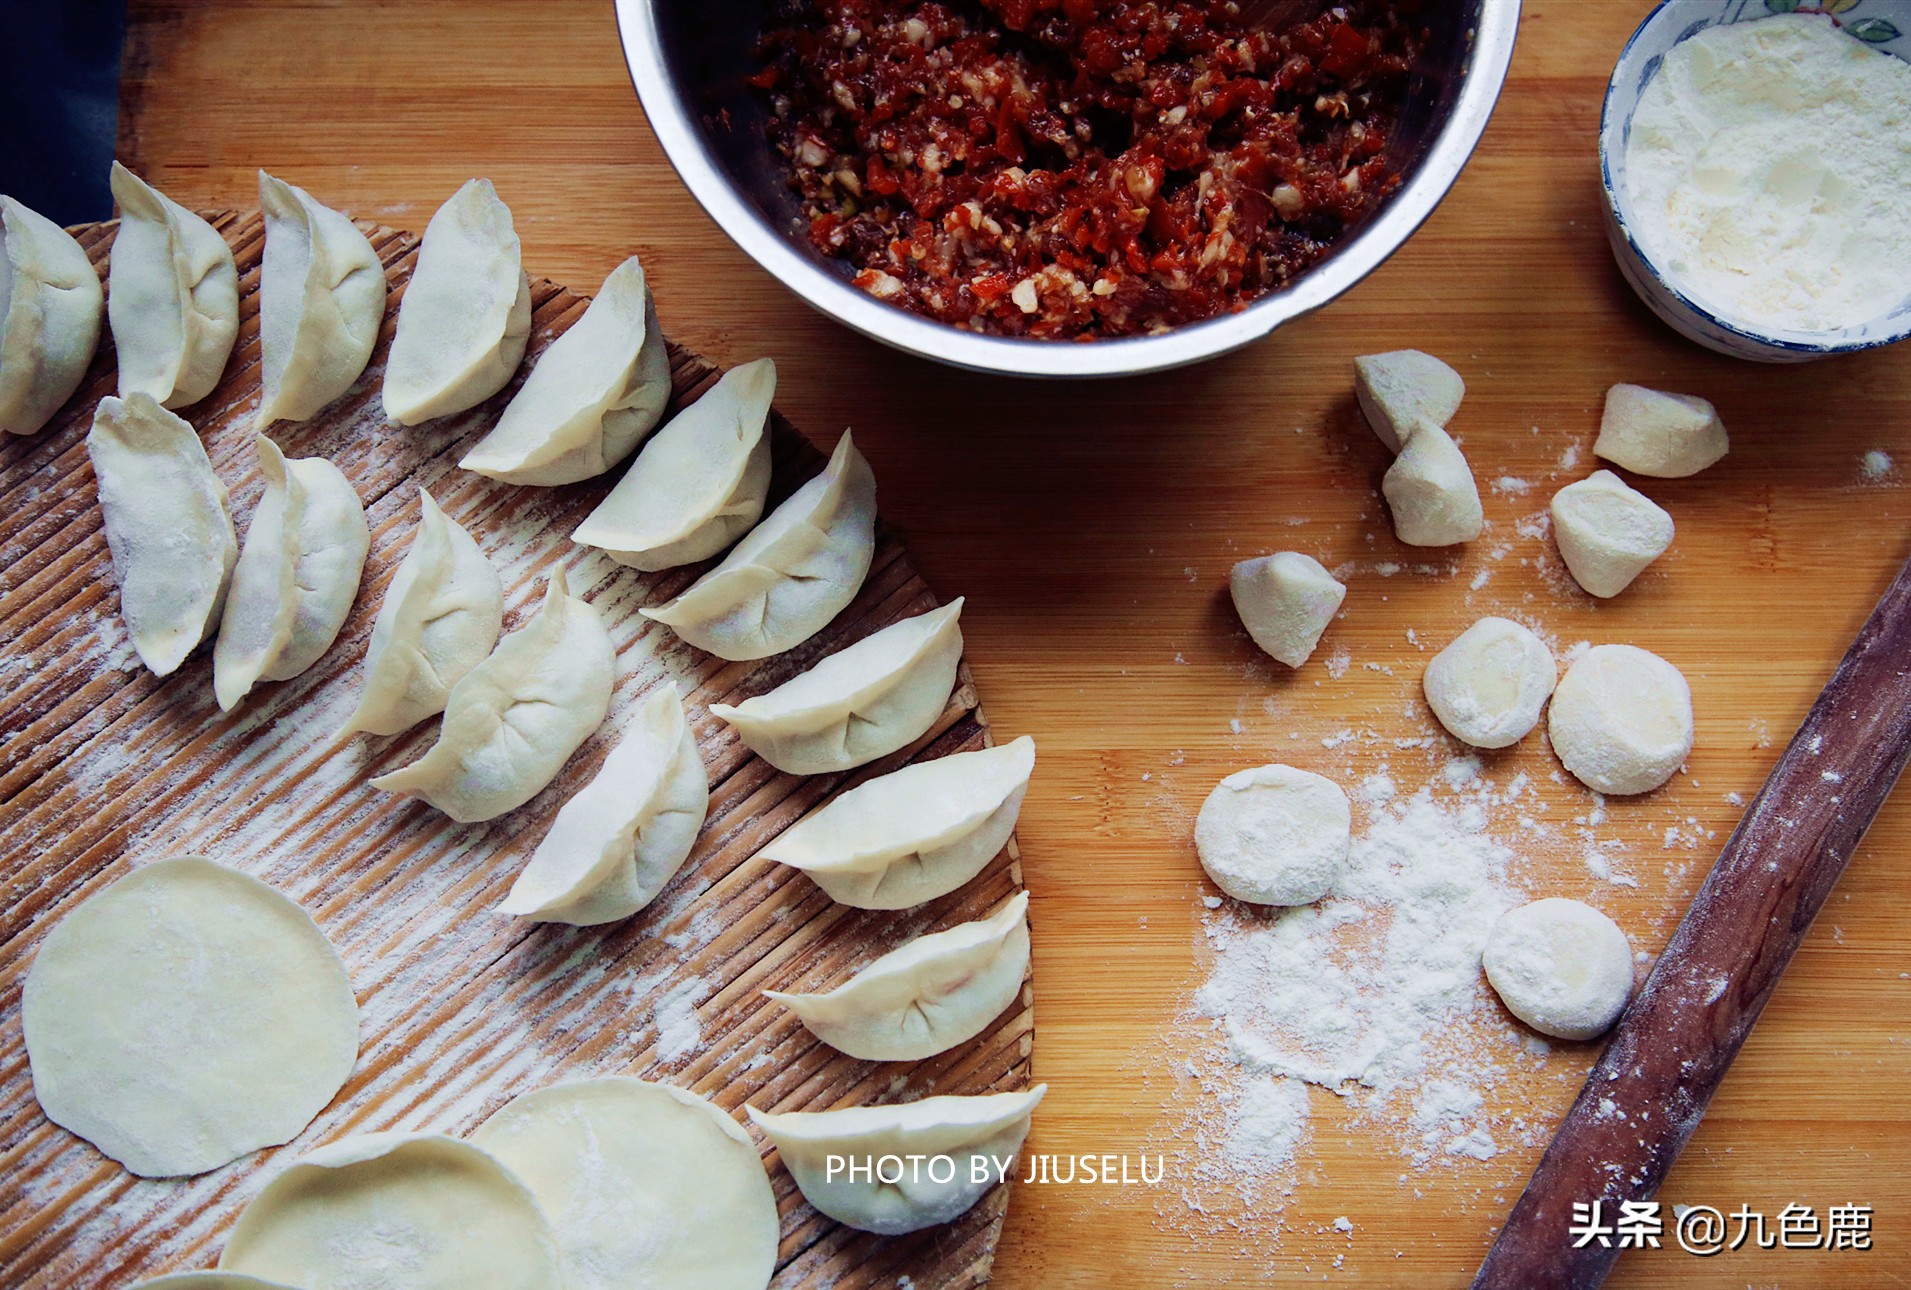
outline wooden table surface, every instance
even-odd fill
[[[250,206],[261,164],[357,215],[415,230],[465,177],[488,174],[515,211],[529,271],[589,290],[627,253],[644,255],[671,336],[723,363],[773,354],[783,373],[778,402],[797,424],[825,436],[851,424],[878,472],[884,510],[939,593],[966,594],[969,655],[998,732],[1036,735],[1041,758],[1020,829],[1035,920],[1039,1077],[1051,1083],[1029,1149],[1067,1154],[1161,1151],[1196,1095],[1166,1069],[1199,1035],[1184,1013],[1201,978],[1201,882],[1189,835],[1193,809],[1225,772],[1279,758],[1328,767],[1318,740],[1353,723],[1409,735],[1425,655],[1482,613],[1513,611],[1542,620],[1560,640],[1631,640],[1679,662],[1694,685],[1699,744],[1686,773],[1655,797],[1608,807],[1639,887],[1599,883],[1568,846],[1525,851],[1513,876],[1528,891],[1590,897],[1615,915],[1646,951],[1660,946],[1711,855],[1662,849],[1668,820],[1725,835],[1737,816],[1727,794],[1750,795],[1908,548],[1903,482],[1863,478],[1861,455],[1882,448],[1911,470],[1911,346],[1794,369],[1761,369],[1698,351],[1654,322],[1620,282],[1600,228],[1595,139],[1603,80],[1645,3],[1529,0],[1509,85],[1479,152],[1448,201],[1394,260],[1338,304],[1240,353],[1189,371],[1104,385],[1038,385],[956,373],[896,355],[816,317],[732,247],[685,194],[651,136],[626,79],[609,3],[565,0],[207,0],[134,4],[129,23],[120,156],[176,199],[201,207]],[[1743,1252],[1702,1260],[1669,1247],[1623,1258],[1611,1285],[1906,1285],[1911,1214],[1911,793],[1886,808],[1666,1188],[1664,1200],[1777,1211],[1789,1204],[1874,1206],[1872,1253]],[[1015,1194],[996,1274],[1003,1287],[1249,1284],[1292,1277],[1367,1285],[1463,1284],[1544,1143],[1506,1143],[1491,1161],[1414,1171],[1388,1134],[1350,1125],[1320,1092],[1293,1192],[1231,1225],[1192,1214],[1189,1187],[1021,1187]],[[1702,394],[1718,403],[1734,438],[1728,461],[1694,480],[1649,484],[1680,525],[1674,552],[1621,599],[1602,605],[1561,585],[1548,541],[1516,530],[1560,484],[1587,473],[1602,391],[1620,379]],[[1486,491],[1489,538],[1427,572],[1379,570],[1429,559],[1395,545],[1375,488],[1386,461],[1351,406],[1351,355],[1418,346],[1454,361],[1470,387],[1455,427],[1481,479],[1526,480],[1531,491]],[[1356,664],[1336,680],[1316,661],[1292,679],[1262,666],[1226,608],[1225,572],[1239,557],[1288,546],[1358,566],[1331,638]],[[1591,1054],[1562,1046],[1523,1094],[1531,1120],[1548,1126],[1571,1097]],[[1554,811],[1585,810],[1585,795],[1546,780]],[[1537,746],[1507,762],[1545,776],[1550,764]]]

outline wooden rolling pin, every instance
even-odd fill
[[[1898,777],[1911,750],[1911,561],[1890,586],[1734,832],[1640,993],[1630,1005],[1471,1284],[1478,1290],[1589,1290],[1603,1282],[1620,1250],[1597,1242],[1573,1250],[1573,1203],[1603,1201],[1602,1223],[1612,1224],[1622,1200],[1652,1199],[1698,1122],[1802,939]],[[1674,1246],[1674,1215],[1663,1212],[1665,1246]]]

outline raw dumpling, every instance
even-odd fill
[[[508,207],[497,196],[489,179],[473,179],[461,187],[430,219],[402,302],[386,369],[382,400],[387,416],[399,425],[410,425],[467,410],[498,392],[514,375],[526,349],[531,321],[529,282],[521,263],[521,248]]]
[[[574,541],[602,549],[616,561],[644,571],[658,571],[705,559],[728,547],[763,514],[771,468],[767,420],[776,384],[775,364],[766,357],[730,370],[701,398],[670,421],[645,448],[626,475],[572,535]]]
[[[384,314],[387,286],[382,264],[366,237],[347,216],[317,203],[306,192],[260,171],[259,190],[266,231],[260,303],[262,395],[257,424],[262,430],[276,420],[304,421],[349,390],[369,361]]]
[[[237,552],[235,532],[227,510],[227,496],[194,429],[142,392],[123,399],[108,395],[99,402],[86,445],[97,480],[105,531],[120,592],[122,613],[141,661],[157,676],[170,675],[217,626]]]
[[[21,1021],[36,1097],[49,1119],[75,1132],[140,1177],[197,1175],[297,1135],[331,1102],[352,1072],[358,1054],[359,1012],[345,967],[329,941],[304,910],[268,884],[202,858],[189,856],[146,863],[90,896],[58,922],[35,954],[21,997]]]
[[[97,348],[103,304],[102,286],[85,250],[64,229],[12,199],[0,195],[0,430],[21,435],[37,433],[78,387]]]
[[[502,624],[502,592],[497,572],[467,532],[447,516],[421,486],[421,518],[411,548],[391,580],[374,624],[364,666],[365,680],[360,702],[342,729],[391,736],[444,709],[452,687],[486,658],[496,643]]]
[[[780,1223],[773,1190],[754,1140],[728,1113],[695,1093],[644,1080],[614,1076],[556,1084],[519,1095],[487,1119],[470,1138],[510,1168],[532,1191],[555,1231],[571,1290],[764,1290],[775,1269]]]
[[[851,789],[779,836],[761,853],[763,857],[802,870],[835,901],[862,909],[903,909],[940,897],[970,881],[1000,852],[1013,832],[1035,762],[1035,741],[1025,735],[1006,745],[914,763]]]
[[[169,409],[183,407],[202,399],[218,385],[238,330],[237,274],[233,256],[222,235],[203,219],[153,189],[116,161],[111,170],[111,189],[122,213],[110,260],[108,312],[116,351],[121,397],[136,392],[147,394]]]
[[[296,1290],[282,1282],[270,1281],[241,1274],[212,1270],[170,1274],[154,1279],[136,1283],[127,1290]]]
[[[385,1132],[347,1137],[316,1148],[273,1177],[242,1210],[219,1260],[220,1268],[284,1282],[310,1290],[367,1290],[371,1287],[411,1290],[569,1290],[554,1234],[530,1190],[501,1162],[476,1145],[436,1134]]]
[[[898,1105],[851,1107],[828,1111],[769,1114],[747,1107],[753,1122],[772,1140],[807,1201],[818,1211],[855,1229],[893,1236],[952,1221],[972,1207],[993,1186],[1006,1180],[1047,1085],[1039,1084],[1025,1092],[970,1096],[936,1096]],[[955,1166],[950,1177],[938,1179],[945,1170],[928,1167],[943,1156]],[[885,1171],[879,1180],[871,1172],[879,1162]]]
[[[370,781],[375,789],[418,796],[459,822],[486,821],[524,804],[545,787],[608,714],[614,675],[614,647],[595,607],[568,594],[563,566],[554,567],[543,606],[527,626],[506,636],[491,654],[451,689],[440,734],[434,746],[419,761]]]
[[[640,609],[645,617],[665,623],[687,642],[729,661],[754,660],[795,648],[820,630],[854,599],[870,567],[874,548],[875,482],[868,464],[844,432],[825,471],[798,490],[747,535],[723,561],[675,599],[655,609]]]
[[[832,655],[773,690],[736,705],[712,703],[708,710],[733,726],[746,745],[776,768],[796,775],[848,770],[900,749],[928,731],[943,710],[954,686],[963,643],[958,621],[963,601],[959,598],[951,604],[885,628]]]
[[[665,342],[644,273],[635,256],[611,271],[580,319],[546,348],[494,429],[461,460],[460,467],[491,478],[522,485],[560,485],[598,476],[628,457],[656,427],[673,390]]]
[[[266,487],[253,514],[233,576],[214,653],[214,688],[221,710],[230,711],[261,680],[274,681],[295,678],[322,657],[337,636],[354,602],[369,546],[369,527],[354,487],[337,467],[321,458],[286,459],[273,441],[262,435],[256,441]]]
[[[844,984],[824,994],[764,993],[789,1007],[816,1037],[850,1056],[871,1061],[923,1060],[976,1037],[1018,997],[1029,964],[1030,946],[1026,917],[1028,894],[1021,891],[990,917],[916,938],[865,967]]]
[[[674,685],[664,685],[644,701],[595,777],[563,806],[499,911],[536,920],[591,926],[624,918],[647,906],[688,857],[704,822],[709,797],[706,773]]]

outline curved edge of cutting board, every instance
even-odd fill
[[[823,988],[903,939],[985,914],[1024,886],[1015,839],[972,884],[917,909],[887,914],[835,905],[804,876],[756,858],[765,843],[842,789],[907,762],[992,743],[966,662],[947,710],[917,744],[849,775],[787,777],[750,754],[707,705],[761,692],[871,631],[939,604],[884,525],[868,581],[852,606],[810,643],[761,663],[727,664],[690,648],[634,611],[675,594],[706,566],[642,575],[568,543],[567,533],[610,487],[610,478],[557,489],[516,489],[454,469],[530,370],[474,411],[412,429],[385,425],[377,389],[418,238],[361,222],[386,267],[391,296],[374,360],[352,390],[310,422],[272,428],[288,455],[323,455],[345,470],[364,500],[374,536],[359,598],[336,644],[307,674],[263,689],[228,716],[212,702],[207,648],[162,682],[129,659],[83,440],[95,402],[115,385],[110,335],[74,399],[38,436],[0,436],[0,489],[18,526],[0,539],[0,652],[27,661],[0,700],[0,855],[0,990],[17,991],[36,944],[67,910],[139,861],[197,849],[275,884],[317,917],[350,967],[363,1012],[361,1060],[342,1094],[293,1142],[191,1180],[137,1180],[40,1115],[21,1053],[0,1068],[0,1129],[13,1196],[0,1205],[0,1281],[19,1286],[114,1283],[213,1263],[223,1234],[264,1173],[341,1134],[397,1127],[466,1132],[514,1094],[556,1079],[625,1072],[696,1089],[739,1118],[744,1101],[782,1111],[1028,1088],[1033,1040],[1033,986],[977,1040],[923,1063],[866,1063],[827,1049],[760,991]],[[435,735],[433,722],[391,739],[336,742],[322,724],[349,709],[377,605],[410,539],[422,485],[501,567],[509,629],[524,619],[557,561],[612,624],[620,665],[612,720],[529,805],[487,825],[455,826],[422,805],[373,792],[367,779],[419,756]],[[600,767],[617,714],[662,680],[678,684],[712,783],[710,818],[689,861],[651,908],[598,929],[526,924],[489,914],[562,802]],[[763,1143],[783,1222],[775,1285],[964,1287],[985,1284],[1009,1199],[1005,1182],[953,1224],[894,1239],[859,1233],[816,1215]],[[209,213],[234,250],[240,271],[241,331],[219,388],[182,414],[200,431],[242,530],[260,489],[250,436],[258,392],[258,288],[264,228],[257,214]],[[772,505],[821,468],[825,458],[774,412]],[[531,360],[582,313],[586,296],[534,279]],[[672,345],[673,405],[694,399],[718,374],[708,361]],[[73,230],[103,275],[116,225]]]

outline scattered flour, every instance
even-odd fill
[[[1861,459],[1860,469],[1864,481],[1868,483],[1878,483],[1887,481],[1895,477],[1896,471],[1894,460],[1886,451],[1874,449],[1865,453]]]

